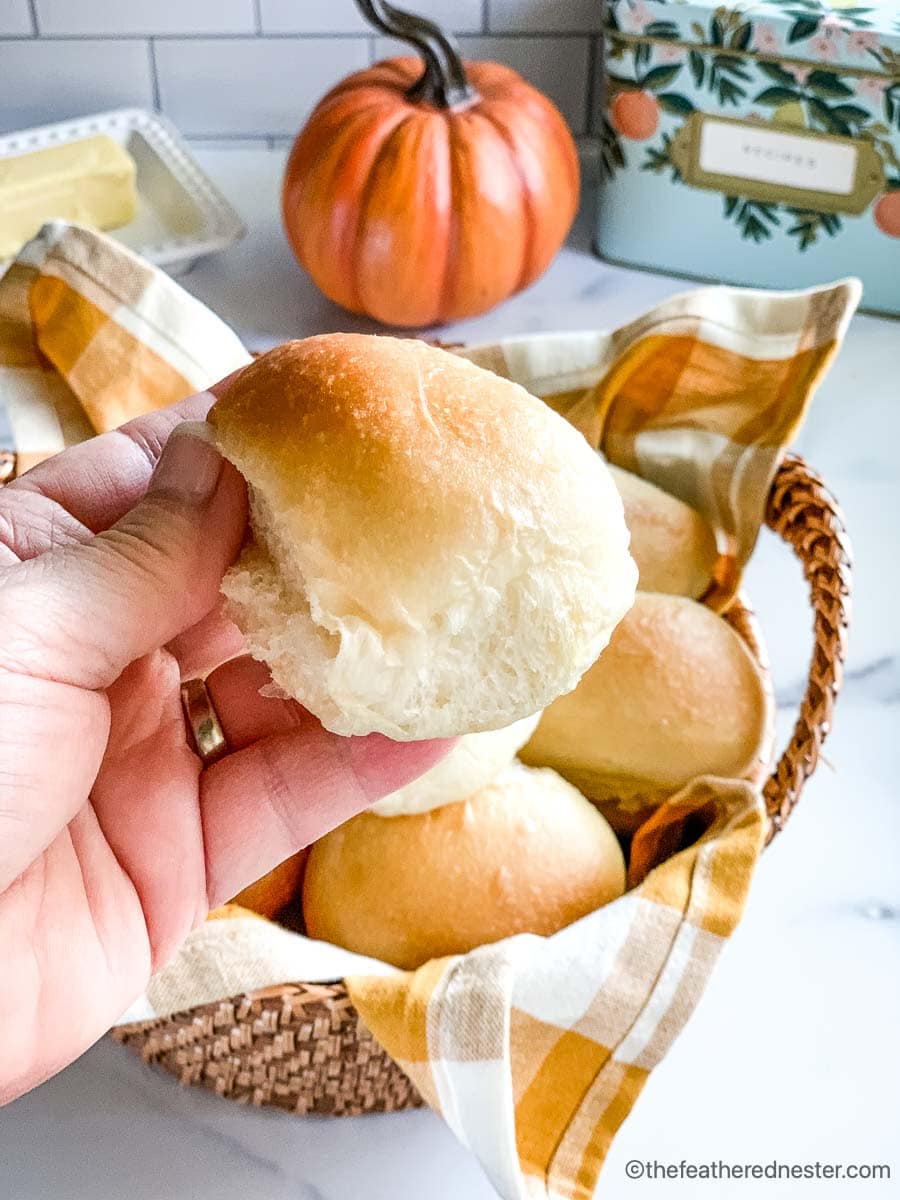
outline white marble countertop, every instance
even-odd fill
[[[900,1196],[900,1033],[896,1016],[900,986],[900,756],[900,635],[897,615],[900,484],[900,322],[858,315],[839,358],[817,397],[798,445],[842,500],[856,551],[855,617],[848,674],[827,756],[786,832],[763,858],[747,913],[689,1027],[653,1077],[613,1146],[596,1193],[605,1200],[785,1197],[815,1192],[818,1200]],[[129,1052],[105,1040],[63,1074],[0,1113],[0,1199],[7,1200],[301,1200],[308,1196],[339,1200],[489,1200],[493,1193],[477,1165],[430,1112],[341,1120],[293,1118],[276,1112],[244,1110],[197,1090],[186,1091],[140,1064]],[[182,282],[237,328],[253,348],[322,330],[370,327],[323,300],[294,265],[281,231],[276,200],[284,154],[277,151],[204,148],[200,160],[246,218],[250,234],[241,245],[200,265]],[[538,285],[488,316],[452,327],[457,341],[535,330],[610,327],[690,284],[606,266],[589,254],[590,212],[585,212],[566,249]],[[809,618],[800,572],[786,550],[764,535],[749,574],[749,587],[767,635],[776,678],[782,738],[794,718],[810,647]],[[624,1173],[628,1159],[665,1161],[889,1163],[892,1181],[847,1183],[632,1181]]]

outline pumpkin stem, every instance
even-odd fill
[[[357,5],[368,22],[388,36],[404,41],[415,47],[421,55],[424,63],[424,73],[407,93],[409,99],[433,104],[438,107],[452,109],[471,105],[479,100],[479,95],[469,82],[459,50],[454,40],[436,24],[424,17],[401,10],[384,0],[356,0]]]

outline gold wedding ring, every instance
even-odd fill
[[[187,725],[193,738],[195,750],[205,766],[209,766],[228,753],[229,748],[215,709],[204,681],[200,679],[192,679],[181,685],[181,699]]]

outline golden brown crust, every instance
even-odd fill
[[[536,732],[519,756],[528,764],[553,767],[598,802],[620,797],[629,800],[670,794],[700,774],[740,777],[753,768],[767,732],[768,704],[763,678],[743,642],[727,623],[700,603],[681,597],[641,593],[613,635],[609,645],[573,692],[557,700],[545,712]]]
[[[332,333],[284,344],[264,355],[242,372],[209,414],[221,448],[252,483],[272,489],[285,507],[299,506],[307,519],[318,512],[321,520],[312,532],[337,560],[376,562],[373,544],[390,537],[391,571],[399,562],[412,572],[425,572],[427,561],[442,556],[442,545],[469,538],[471,517],[484,514],[486,482],[492,486],[489,502],[499,509],[525,502],[554,519],[545,491],[552,486],[554,504],[587,502],[595,491],[596,473],[583,470],[584,456],[568,456],[577,439],[560,433],[569,428],[522,388],[447,352],[416,340]],[[384,575],[380,571],[367,590],[383,587]],[[338,507],[338,522],[325,519]],[[563,517],[574,517],[568,504]]]
[[[632,473],[610,464],[610,471],[624,505],[626,522],[631,536],[630,550],[639,570],[638,588],[643,591],[687,596],[699,599],[708,589],[713,580],[718,554],[714,532],[708,521],[696,510],[662,489]]]
[[[582,796],[551,771],[533,771],[514,763],[491,784],[467,800],[425,813],[389,819],[363,813],[313,846],[304,886],[304,914],[309,934],[410,970],[435,957],[460,953],[520,932],[551,934],[624,892],[623,854],[609,826]]]

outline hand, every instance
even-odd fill
[[[0,491],[0,1103],[12,1099],[65,1065],[100,1037],[145,987],[149,977],[213,908],[300,848],[427,769],[446,752],[447,742],[397,744],[380,736],[336,738],[295,703],[258,695],[269,675],[259,663],[240,657],[240,638],[216,610],[220,579],[241,545],[246,523],[246,495],[240,475],[219,457],[201,425],[215,389],[64,452]],[[228,755],[204,770],[188,738],[180,705],[179,681],[214,669],[207,683],[230,747]]]

